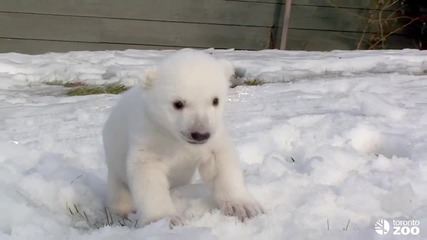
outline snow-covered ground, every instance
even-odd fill
[[[106,168],[103,158],[100,130],[112,106],[119,96],[99,95],[74,97],[62,96],[62,87],[42,84],[49,81],[84,82],[96,84],[121,82],[132,86],[147,66],[153,64],[172,51],[129,51],[77,52],[31,56],[12,53],[0,54],[0,239],[222,239],[379,239],[427,239],[427,52],[413,50],[383,51],[286,52],[270,50],[254,52],[206,50],[217,56],[232,60],[237,67],[246,69],[246,78],[263,80],[266,84],[259,86],[238,86],[231,91],[226,119],[237,147],[249,189],[264,206],[267,213],[242,224],[234,218],[221,215],[210,200],[206,189],[196,177],[195,184],[174,190],[173,197],[185,219],[185,226],[170,229],[164,220],[139,229],[133,228],[134,218],[123,227],[118,223],[119,219],[113,216],[114,226],[99,227],[108,220],[105,211],[106,185]],[[378,219],[387,219],[393,229],[393,220],[416,220],[420,231],[418,235],[393,235],[394,229],[384,235],[378,234],[373,227]]]

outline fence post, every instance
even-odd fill
[[[292,0],[286,0],[285,11],[283,18],[282,30],[281,37],[280,49],[283,50],[287,49],[286,48],[287,37],[289,25],[290,20],[291,8]]]

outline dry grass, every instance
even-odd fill
[[[47,85],[64,86],[62,87],[68,88],[65,95],[72,96],[92,95],[97,94],[119,94],[129,89],[130,88],[122,84],[114,84],[94,85],[90,85],[83,82],[74,82],[52,81],[48,81],[50,82],[45,82],[43,83]]]
[[[120,84],[118,85],[88,85],[77,87],[75,87],[67,91],[67,95],[70,96],[95,95],[93,94],[119,94],[127,90],[128,88],[127,86]]]
[[[243,83],[243,85],[254,86],[259,86],[264,84],[265,83],[262,79],[258,78],[255,78],[251,79],[246,79]]]
[[[67,204],[67,209],[71,215],[71,217],[72,217],[78,221],[82,221],[86,222],[87,226],[90,228],[95,229],[99,229],[106,226],[119,226],[136,227],[138,223],[138,221],[134,221],[130,220],[127,218],[123,218],[116,216],[112,214],[108,207],[104,207],[104,217],[100,220],[96,221],[89,218],[85,211],[81,210],[75,203],[72,207]]]

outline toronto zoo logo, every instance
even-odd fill
[[[388,221],[383,219],[379,219],[375,224],[375,230],[378,234],[383,235],[387,234],[388,233],[390,229],[390,225]]]
[[[380,235],[384,235],[388,234],[392,229],[392,235],[418,235],[420,232],[420,221],[416,220],[392,220],[392,224],[387,220],[383,219],[379,219],[379,220],[375,222],[375,231]]]

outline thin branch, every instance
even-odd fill
[[[367,20],[366,26],[364,28],[360,37],[357,45],[357,49],[361,49],[363,48],[362,44],[366,42],[368,43],[368,49],[370,50],[376,48],[380,43],[382,49],[386,49],[386,42],[387,38],[396,33],[402,30],[420,18],[413,18],[406,16],[400,16],[399,11],[402,11],[406,5],[401,4],[399,7],[397,4],[401,3],[402,0],[385,0],[377,4],[375,9],[369,10],[369,17],[362,16],[341,8],[334,2],[337,2],[332,0],[328,3],[335,8],[339,9],[344,12],[350,15],[358,18],[363,20]],[[396,25],[395,23],[401,20],[408,20],[409,22],[401,26]],[[367,39],[366,34],[373,32],[373,36]],[[398,6],[392,10],[391,8],[395,6]],[[369,28],[374,27],[373,30]]]
[[[420,18],[416,18],[412,19],[409,23],[403,25],[397,29],[396,29],[393,31],[389,33],[385,36],[383,37],[386,38],[395,33],[396,33],[405,28],[411,24],[415,21],[419,19]],[[371,45],[369,49],[370,50],[371,50],[383,40],[378,40],[378,41]]]
[[[384,37],[383,22],[379,20],[383,19],[382,18],[382,12],[384,11],[380,11],[378,15],[379,21],[380,34],[380,38],[383,50],[385,47],[385,39],[382,37]]]
[[[349,219],[346,226],[343,230],[346,231],[348,231],[348,229],[351,219]]]

